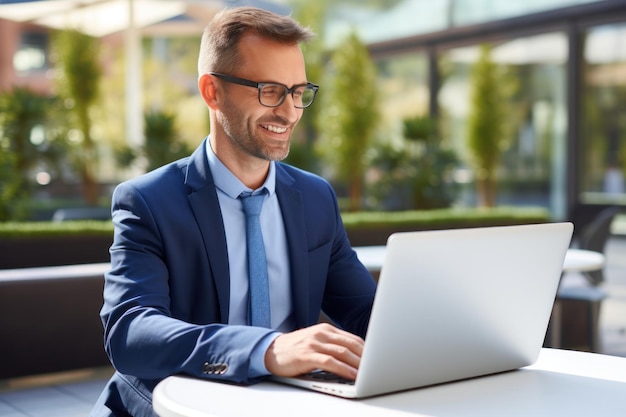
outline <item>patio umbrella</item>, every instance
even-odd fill
[[[92,36],[100,37],[131,28],[142,27],[180,15],[186,12],[185,2],[174,0],[167,1],[157,0],[12,0],[6,1],[0,0],[0,17],[10,20],[32,23],[58,29],[75,29]]]
[[[130,144],[137,145],[143,143],[142,81],[141,72],[141,28],[179,16],[191,11],[206,21],[219,9],[225,6],[223,0],[50,0],[0,0],[0,17],[9,20],[31,23],[57,29],[75,29],[92,36],[102,37],[123,31],[125,32],[126,80],[126,130],[127,140]]]

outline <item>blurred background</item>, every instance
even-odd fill
[[[624,177],[626,162],[626,2],[621,0],[316,0],[235,1],[223,0],[144,0],[66,1],[0,1],[0,220],[48,220],[58,207],[108,207],[113,186],[121,181],[186,155],[210,132],[208,112],[197,92],[197,56],[202,28],[220,8],[251,4],[292,16],[315,30],[318,38],[304,47],[309,80],[322,85],[316,103],[307,110],[296,134],[288,161],[332,179],[346,211],[423,209],[472,206],[525,205],[545,207],[553,219],[589,218],[605,206],[626,204]]]
[[[102,348],[102,327],[97,313],[102,304],[102,283],[112,237],[110,198],[116,184],[191,153],[210,132],[209,114],[197,90],[197,60],[203,27],[223,7],[255,6],[294,17],[317,32],[317,38],[303,46],[309,80],[321,86],[314,105],[306,109],[294,135],[288,162],[327,177],[335,187],[352,245],[383,244],[394,226],[440,228],[504,221],[516,223],[569,220],[575,223],[574,247],[601,252],[603,263],[590,275],[583,271],[564,273],[557,300],[563,304],[562,347],[626,356],[626,186],[626,0],[0,0],[0,299],[1,356],[10,358],[0,372],[0,414],[36,417],[87,415],[112,369]],[[362,215],[368,216],[381,241],[368,241]],[[97,219],[103,222],[67,222],[76,219]],[[39,346],[40,353],[32,356],[32,346]]]

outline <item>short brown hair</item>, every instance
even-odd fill
[[[314,36],[312,31],[308,28],[303,27],[291,17],[278,15],[262,9],[251,7],[239,7],[221,10],[209,23],[205,29],[202,37],[198,65],[199,76],[211,72],[229,72],[241,64],[237,46],[242,36],[247,33],[253,33],[268,39],[287,44],[295,44],[308,41]]]

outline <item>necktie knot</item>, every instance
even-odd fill
[[[255,195],[249,194],[241,194],[240,199],[242,203],[243,210],[246,216],[259,216],[260,214],[265,196],[265,193],[260,193]]]

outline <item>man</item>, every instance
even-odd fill
[[[318,86],[307,82],[304,61],[299,45],[313,35],[290,18],[251,8],[239,8],[222,11],[209,23],[202,39],[199,63],[199,91],[211,114],[211,134],[191,156],[119,185],[113,195],[112,210],[115,232],[111,253],[111,270],[106,274],[102,318],[105,330],[105,348],[116,371],[97,403],[91,416],[153,416],[151,401],[153,387],[166,376],[183,373],[194,377],[251,384],[270,374],[291,376],[322,368],[350,379],[356,376],[375,291],[375,282],[351,249],[342,223],[334,192],[325,180],[279,162],[288,155],[290,137],[305,108],[312,103]],[[262,195],[261,223],[269,283],[269,321],[266,328],[251,322],[252,273],[248,273],[245,220],[242,195]],[[337,325],[317,324],[321,310]]]

